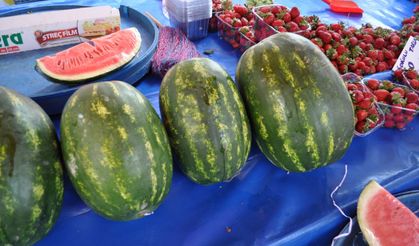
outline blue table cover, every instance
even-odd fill
[[[333,205],[330,194],[339,183],[344,173],[345,164],[348,168],[348,173],[345,181],[335,196],[337,202],[348,215],[355,216],[357,199],[364,185],[371,179],[375,179],[393,193],[419,189],[419,120],[418,116],[404,131],[383,128],[364,138],[355,137],[348,151],[342,159],[325,167],[307,173],[288,173],[272,165],[261,153],[254,143],[245,169],[231,182],[205,186],[198,185],[189,180],[175,167],[172,185],[169,195],[153,215],[130,222],[116,222],[107,220],[92,212],[78,197],[67,178],[65,184],[64,204],[59,219],[49,234],[36,245],[44,245],[329,245],[332,240],[348,222]],[[365,11],[364,15],[352,16],[330,12],[327,5],[320,0],[285,0],[280,3],[290,7],[298,6],[304,15],[318,15],[323,21],[328,23],[342,21],[349,25],[359,26],[363,23],[369,22],[375,26],[382,26],[399,29],[403,18],[411,16],[415,4],[406,0],[390,0],[356,1]],[[241,54],[238,50],[234,50],[226,43],[218,38],[217,34],[210,34],[207,38],[195,42],[199,51],[214,49],[215,53],[208,57],[218,62],[234,77],[236,65]],[[160,0],[127,0],[120,3],[142,11],[150,12],[165,25],[170,23],[162,14]],[[148,97],[158,112],[158,93],[161,79],[151,74],[139,81],[136,87]],[[59,132],[59,116],[52,117]],[[389,78],[389,73],[375,75],[382,78]]]

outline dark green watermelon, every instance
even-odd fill
[[[244,53],[239,62],[236,73],[236,78],[247,109],[258,145],[267,158],[275,165],[289,171],[297,171],[301,172],[320,167],[340,159],[346,151],[352,140],[354,129],[354,112],[350,97],[338,72],[324,54],[309,40],[301,36],[290,33],[280,33],[264,40],[251,48]]]
[[[53,226],[60,212],[63,196],[63,184],[62,169],[60,159],[60,152],[54,127],[49,117],[34,101],[13,91],[0,86],[0,245],[31,245],[45,236]]]
[[[210,184],[228,180],[234,177],[244,165],[250,151],[251,139],[250,127],[243,103],[239,93],[232,79],[222,67],[210,59],[198,58],[182,62],[174,66],[164,77],[160,90],[160,109],[170,140],[171,145],[182,171],[192,180],[200,184]]]
[[[64,108],[61,121],[61,138],[63,155],[70,179],[81,198],[99,214],[107,218],[115,220],[130,220],[142,217],[154,211],[168,194],[172,177],[172,157],[170,147],[164,127],[154,109],[147,99],[136,89],[127,83],[116,81],[89,84],[83,86],[72,95]]]

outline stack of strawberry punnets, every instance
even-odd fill
[[[359,82],[353,83],[346,83],[347,89],[351,97],[355,112],[356,120],[356,127],[355,125],[356,134],[360,136],[366,136],[381,125],[384,118],[380,110],[376,104],[374,95],[363,84]]]

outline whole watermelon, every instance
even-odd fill
[[[210,184],[228,180],[234,177],[244,165],[250,151],[251,139],[250,127],[243,103],[239,93],[232,79],[222,67],[212,60],[203,58],[197,58],[178,63],[164,77],[160,90],[160,109],[170,140],[171,145],[181,170],[193,181],[200,184]]]
[[[236,73],[236,78],[247,109],[258,145],[267,158],[275,165],[289,171],[302,172],[323,166],[340,159],[346,151],[352,140],[354,129],[354,112],[350,97],[338,72],[323,53],[309,40],[301,36],[290,33],[279,33],[268,38],[246,51],[239,61]]]
[[[53,226],[60,212],[63,196],[63,179],[59,148],[54,127],[50,119],[42,109],[32,100],[13,91],[0,86],[0,245],[31,245],[45,236]]]
[[[112,81],[89,84],[83,86],[72,95],[63,110],[61,122],[61,138],[63,155],[67,171],[71,181],[80,197],[97,213],[112,220],[130,220],[142,217],[153,212],[167,195],[171,184],[172,174],[172,158],[170,147],[164,127],[154,109],[147,99],[137,90],[126,82]]]

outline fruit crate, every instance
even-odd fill
[[[388,95],[386,100],[382,101],[379,98],[377,103],[380,108],[384,114],[384,118],[385,116],[383,127],[390,128],[405,129],[406,125],[412,121],[419,112],[419,110],[412,109],[395,105],[388,104],[391,100]],[[381,87],[385,83],[391,84],[394,87],[390,90],[392,91],[396,88],[400,88],[404,91],[405,95],[411,92],[417,93],[410,88],[406,86],[399,84],[391,82],[391,81],[384,80],[379,82]],[[362,82],[365,85],[367,85],[369,80],[373,79],[363,79]],[[374,93],[372,89],[367,86],[370,91]],[[405,101],[408,99],[403,97]]]
[[[385,117],[384,113],[381,109],[375,99],[374,100],[371,107],[368,111],[372,111],[377,112],[378,118],[375,122],[370,119],[368,119],[366,124],[373,124],[376,126],[369,128],[369,126],[368,125],[369,130],[362,132],[356,130],[358,129],[355,129],[354,134],[357,136],[361,137],[365,137],[376,131],[378,129],[382,127],[384,123]],[[361,88],[360,92],[361,91],[364,93],[371,93],[367,86],[366,85],[362,83],[362,77],[359,76],[354,73],[347,73],[341,76],[345,83],[348,84],[355,84]],[[357,118],[356,113],[356,108],[354,108],[355,112],[355,117]],[[355,118],[355,123],[357,123],[357,119],[356,120]],[[355,104],[354,107],[358,107]]]
[[[256,12],[262,8],[267,7],[271,8],[276,7],[280,7],[289,10],[289,8],[283,5],[277,4],[273,4],[271,5],[264,5],[256,7],[252,10],[255,20],[254,24],[255,36],[258,41],[261,41],[266,38],[272,35],[279,33],[280,32],[273,27],[265,22],[261,16]],[[292,32],[301,35],[305,35],[303,34],[311,29],[311,25],[307,23],[307,28],[305,29],[294,32]]]
[[[215,15],[218,21],[218,36],[222,38],[229,43],[230,43],[233,48],[239,48],[240,44],[240,40],[241,34],[240,36],[239,28],[234,27],[227,23],[219,16],[221,12],[219,12]]]
[[[244,34],[240,32],[239,31],[240,35],[240,48],[241,52],[244,52],[245,51],[252,46],[256,44],[257,43],[253,41],[248,37]]]

